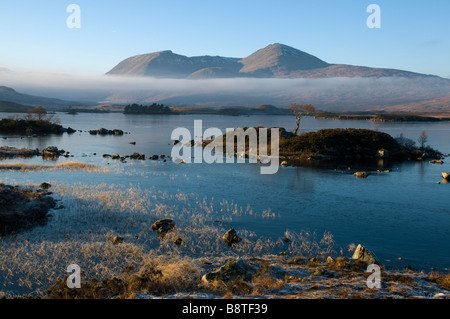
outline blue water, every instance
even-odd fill
[[[232,225],[238,229],[248,229],[262,236],[280,238],[288,228],[292,231],[311,230],[320,234],[326,231],[333,235],[337,247],[346,247],[352,243],[360,243],[371,249],[384,264],[392,266],[410,265],[414,267],[445,269],[450,265],[450,208],[449,204],[450,184],[439,183],[442,171],[450,171],[450,162],[439,165],[422,162],[410,162],[389,167],[392,172],[372,175],[365,179],[358,179],[345,170],[317,169],[302,167],[281,167],[275,175],[261,175],[259,164],[177,164],[170,161],[130,161],[125,164],[102,158],[103,153],[126,155],[138,152],[148,155],[159,154],[170,155],[172,147],[171,132],[175,127],[186,127],[193,132],[194,120],[203,119],[203,128],[216,127],[222,129],[249,126],[284,127],[288,130],[294,129],[295,121],[291,116],[236,116],[199,115],[143,116],[116,114],[85,114],[71,115],[59,113],[58,117],[62,125],[83,131],[68,135],[28,138],[18,136],[0,140],[2,145],[40,149],[52,145],[70,152],[75,157],[58,161],[72,160],[94,163],[100,166],[118,167],[138,173],[129,176],[121,174],[105,174],[99,181],[99,175],[82,172],[44,172],[22,173],[0,171],[0,180],[7,179],[41,182],[43,178],[65,182],[102,183],[138,185],[142,188],[155,188],[172,193],[193,193],[201,197],[213,198],[216,203],[223,199],[260,212],[268,209],[277,215],[276,219],[258,219],[244,215],[233,218]],[[362,128],[377,129],[396,137],[401,134],[416,141],[423,130],[427,132],[429,145],[446,154],[450,153],[450,122],[422,123],[379,123],[351,120],[345,121],[304,118],[301,124],[302,132],[313,131],[323,128]],[[110,129],[119,128],[128,133],[122,136],[90,136],[87,131],[102,127]],[[43,161],[39,157],[20,162],[38,163]]]

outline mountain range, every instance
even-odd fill
[[[62,110],[71,105],[104,109],[103,105],[113,105],[115,111],[119,105],[136,103],[141,104],[160,103],[175,107],[219,108],[226,107],[219,112],[227,112],[237,107],[255,108],[260,105],[270,105],[287,108],[291,103],[313,104],[318,110],[336,112],[366,111],[370,110],[432,112],[450,112],[450,80],[438,76],[393,69],[330,63],[312,55],[286,45],[277,43],[266,46],[244,58],[209,56],[189,57],[177,54],[169,50],[133,56],[122,61],[104,75],[87,77],[39,73],[17,72],[0,67],[0,86],[0,95],[0,110],[23,109],[42,105],[51,110]],[[48,98],[44,96],[51,96],[59,98]]]
[[[244,58],[236,58],[217,56],[201,56],[189,57],[177,54],[169,50],[133,56],[122,61],[107,73],[107,75],[142,76],[161,78],[176,78],[199,79],[244,77],[249,78],[324,78],[357,77],[379,78],[384,77],[420,78],[432,76],[411,72],[392,69],[374,68],[341,64],[331,64],[305,52],[283,44],[275,43],[259,50]]]

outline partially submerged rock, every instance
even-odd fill
[[[368,173],[364,171],[359,171],[361,172],[354,172],[356,173],[352,174],[358,178],[366,178],[368,177]]]
[[[443,179],[450,180],[450,172],[442,172]]]
[[[52,197],[48,196],[49,193],[32,189],[27,189],[8,185],[0,184],[0,235],[6,235],[24,229],[29,228],[37,224],[43,224],[46,220],[49,210],[55,208],[56,202]]]
[[[376,257],[368,250],[360,244],[359,244],[356,249],[352,257],[354,259],[363,261],[369,264],[373,264],[377,263]]]
[[[234,228],[232,228],[226,232],[223,236],[222,238],[223,240],[227,245],[231,247],[235,244],[241,241],[242,239],[238,237],[237,233]]]
[[[175,224],[172,219],[166,219],[161,219],[157,221],[151,226],[152,230],[157,231],[159,236],[164,236],[170,231],[174,229],[175,225]]]
[[[49,189],[53,186],[51,184],[44,182],[40,184],[40,188],[43,189]]]
[[[121,130],[117,129],[110,130],[105,128],[101,128],[97,130],[91,130],[88,132],[92,135],[122,135],[125,133]]]
[[[117,236],[113,236],[115,237],[110,238],[110,240],[113,244],[117,245],[121,243],[123,243],[124,239],[124,237]]]
[[[47,158],[53,159],[54,158],[58,158],[59,156],[64,154],[65,152],[64,150],[60,150],[55,146],[50,146],[42,150],[42,156],[44,159]]]

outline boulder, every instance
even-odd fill
[[[373,264],[377,263],[375,256],[368,250],[360,244],[359,244],[355,250],[355,251],[352,257],[354,259],[363,261],[369,264]]]
[[[361,172],[354,172],[356,173],[352,174],[358,178],[366,178],[368,177],[368,173],[364,171],[359,171]]]
[[[40,188],[43,189],[48,189],[52,187],[52,185],[48,183],[44,182],[40,184]]]
[[[113,244],[117,245],[123,242],[124,241],[124,237],[115,236],[110,239],[110,240]]]
[[[134,153],[128,157],[130,157],[130,159],[146,160],[145,159],[145,154],[135,153]]]
[[[113,132],[114,135],[123,135],[124,133],[122,130],[118,129],[114,129]]]
[[[109,130],[105,128],[100,128],[97,132],[97,134],[102,135],[107,135],[109,134]]]
[[[60,155],[64,153],[64,151],[63,150],[59,150],[56,146],[50,146],[46,148],[42,151],[42,156],[45,158],[56,158],[60,156]]]
[[[450,172],[442,172],[442,175],[444,179],[450,180]]]
[[[283,161],[279,164],[284,167],[290,166],[289,165],[287,161]]]
[[[152,230],[157,231],[159,236],[165,236],[165,234],[172,230],[175,226],[175,224],[172,219],[169,219],[165,218],[167,219],[162,219],[158,220],[151,226]]]
[[[234,228],[232,228],[226,232],[223,236],[222,238],[223,240],[227,245],[231,247],[235,244],[241,241],[242,239],[238,237],[237,233]]]
[[[206,283],[211,283],[215,281],[221,281],[225,283],[239,279],[248,280],[251,278],[251,274],[255,271],[241,258],[237,258],[239,259],[234,259],[229,261],[224,265],[214,272],[210,272],[206,274],[202,277],[202,281]]]

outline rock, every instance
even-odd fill
[[[284,162],[280,162],[282,163],[280,165],[284,167],[290,166],[289,165],[287,161],[282,161]]]
[[[150,159],[153,160],[158,160],[159,158],[159,156],[157,155],[153,155],[153,157],[152,155]]]
[[[250,275],[254,270],[241,258],[235,259],[229,261],[224,265],[217,270],[206,274],[202,277],[202,281],[206,283],[211,283],[215,281],[221,281],[225,283],[239,279],[248,280],[250,279]]]
[[[76,130],[75,130],[70,127],[67,128],[67,133],[70,134],[72,134],[76,132]]]
[[[173,241],[173,243],[177,245],[181,245],[183,241],[179,236],[178,238]]]
[[[55,146],[49,146],[42,151],[42,156],[45,158],[56,158],[65,153],[65,151],[61,150],[60,150]]]
[[[103,154],[102,157],[105,158],[109,158],[112,156],[109,154]]]
[[[444,179],[446,179],[450,180],[450,172],[442,172],[442,175]]]
[[[133,142],[129,142],[129,144],[134,145],[136,145],[136,142],[132,141]]]
[[[48,183],[44,182],[40,184],[40,188],[44,189],[48,189],[52,187],[52,185]]]
[[[123,242],[124,241],[124,237],[115,236],[109,240],[114,244],[117,245]]]
[[[105,128],[100,128],[97,132],[97,134],[102,135],[107,135],[109,134],[109,130]]]
[[[326,260],[326,263],[329,264],[334,264],[335,260],[330,256],[328,256]]]
[[[238,237],[238,236],[234,228],[232,228],[229,230],[224,234],[222,238],[225,243],[229,246],[231,247],[235,244],[241,241],[242,239]]]
[[[369,264],[373,264],[377,263],[375,256],[368,250],[360,244],[359,244],[355,250],[355,251],[352,257],[354,259],[360,260],[368,263]]]
[[[135,153],[134,153],[128,157],[130,157],[130,159],[145,160],[145,154]]]
[[[165,234],[172,230],[175,226],[175,224],[172,219],[162,219],[157,221],[151,226],[152,230],[157,231],[159,236],[165,236]]]
[[[356,173],[352,174],[358,178],[366,178],[368,177],[368,173],[364,171],[359,171],[361,172],[354,172]]]
[[[178,140],[174,140],[173,143],[173,145],[176,145],[177,144],[181,142]]]
[[[113,159],[120,159],[120,155],[119,154],[115,154],[110,157]]]
[[[118,129],[114,129],[113,132],[114,135],[123,135],[124,133],[122,130]]]
[[[445,163],[441,160],[430,160],[429,163],[434,164],[440,164],[441,165]]]

